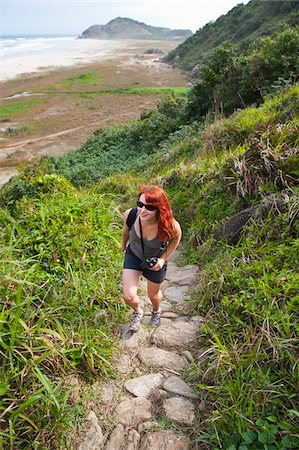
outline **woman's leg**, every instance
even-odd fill
[[[160,307],[160,303],[161,303],[163,297],[162,293],[161,288],[162,283],[155,283],[149,280],[148,279],[147,286],[148,295],[149,297],[153,307],[153,311],[158,311]]]
[[[140,300],[137,294],[137,291],[139,280],[142,272],[131,269],[123,269],[123,292],[125,303],[139,313],[142,311],[140,304]]]

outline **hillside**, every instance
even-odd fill
[[[214,22],[210,22],[181,44],[174,50],[168,54],[165,60],[169,62],[175,62],[176,65],[186,70],[192,70],[197,64],[202,65],[219,46],[225,42],[231,42],[235,44],[239,52],[248,47],[248,45],[259,37],[268,35],[279,29],[285,24],[293,26],[299,23],[299,1],[274,1],[252,0],[247,5],[239,4],[226,14],[220,17]]]
[[[168,99],[159,105],[158,111],[144,114],[139,121],[120,127],[100,131],[76,153],[59,159],[43,159],[39,165],[29,167],[1,190],[1,238],[2,280],[1,295],[5,302],[0,332],[5,357],[1,388],[5,394],[0,405],[7,421],[13,421],[15,447],[26,448],[24,440],[45,440],[48,449],[66,448],[70,438],[68,430],[81,427],[78,418],[92,405],[99,408],[95,398],[91,401],[86,376],[97,385],[100,379],[119,378],[117,373],[111,374],[110,360],[114,353],[114,335],[117,324],[125,321],[126,311],[119,301],[122,256],[118,251],[122,211],[134,203],[138,182],[162,183],[171,198],[174,212],[183,229],[186,263],[200,266],[201,279],[192,299],[193,314],[206,316],[206,324],[200,328],[200,344],[205,346],[205,357],[193,362],[186,370],[184,380],[190,382],[200,399],[199,419],[189,428],[179,428],[179,432],[207,443],[209,449],[229,448],[233,445],[239,450],[250,441],[249,449],[263,449],[258,443],[267,438],[272,444],[271,449],[298,448],[296,405],[298,336],[295,329],[298,318],[298,248],[299,240],[298,217],[299,179],[298,166],[299,87],[295,86],[270,99],[258,108],[252,107],[209,125],[190,124],[178,127],[182,101]],[[104,409],[97,410],[104,430],[112,430],[113,416],[106,422]],[[76,395],[69,383],[66,372],[76,378]],[[214,410],[217,410],[217,436],[213,435]],[[65,401],[66,396],[74,396],[77,407]],[[6,443],[9,428],[4,427],[2,436]],[[178,424],[168,423],[167,427],[178,431]],[[28,374],[23,381],[23,370]]]
[[[186,89],[167,94],[154,109],[144,110],[138,119],[123,125],[96,130],[87,142],[75,151],[60,158],[46,157],[20,169],[20,175],[11,179],[0,191],[0,293],[2,301],[0,336],[2,372],[0,376],[1,444],[5,448],[53,450],[89,448],[86,444],[78,446],[78,437],[95,429],[105,449],[126,448],[169,448],[169,436],[174,437],[177,447],[185,450],[297,450],[299,446],[298,388],[299,216],[299,104],[298,66],[299,27],[287,27],[256,42],[249,50],[236,56],[230,44],[220,47],[202,69],[204,78],[186,94]],[[173,283],[170,296],[175,308],[163,303],[165,322],[154,331],[144,322],[132,339],[126,338],[126,351],[122,342],[129,313],[122,300],[121,276],[123,257],[120,247],[123,211],[135,205],[140,183],[160,184],[169,195],[174,216],[182,226],[183,236],[178,265],[168,273]],[[147,382],[140,380],[146,365],[149,375],[163,379],[163,388],[155,386],[147,399],[135,393],[137,380],[147,388]],[[193,291],[179,285],[187,266],[198,274],[199,280],[189,279]],[[162,345],[173,349],[171,368],[167,363]],[[172,381],[179,376],[180,397]],[[130,383],[122,383],[125,371]],[[94,440],[91,449],[101,448]]]
[[[176,39],[180,40],[185,39],[192,35],[191,30],[174,30],[167,28],[151,26],[134,20],[129,18],[123,18],[119,17],[112,20],[105,25],[93,25],[83,32],[80,38],[89,39],[171,39],[169,40]]]

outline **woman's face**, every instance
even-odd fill
[[[140,205],[138,205],[138,210],[140,219],[143,220],[149,220],[154,219],[157,217],[157,213],[158,213],[157,209],[153,210],[153,211],[146,209],[146,207],[142,205],[146,205],[148,204],[145,198],[145,195],[143,194],[140,195],[138,202],[140,202]]]

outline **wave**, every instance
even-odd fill
[[[0,44],[1,56],[5,58],[13,57],[18,56],[23,56],[30,53],[35,52],[41,52],[45,50],[51,50],[56,51],[60,49],[64,49],[68,47],[78,36],[71,36],[67,37],[14,37],[0,38]]]

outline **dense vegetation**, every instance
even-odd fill
[[[238,57],[232,44],[227,43],[217,49],[210,61],[204,64],[200,71],[198,81],[190,92],[186,113],[188,119],[199,119],[210,111],[216,114],[223,113],[227,114],[252,103],[260,104],[268,93],[274,91],[284,85],[294,83],[298,79],[299,67],[299,56],[298,52],[299,40],[299,27],[294,28],[287,28],[270,36],[258,40],[249,46],[249,48]]]
[[[205,315],[206,321],[201,331],[206,351],[198,350],[198,360],[190,365],[183,376],[192,383],[205,407],[198,415],[194,429],[189,431],[195,449],[198,443],[208,449],[247,450],[281,450],[298,448],[298,337],[299,173],[299,86],[295,83],[298,72],[298,29],[286,29],[254,43],[242,54],[236,55],[230,45],[220,48],[209,62],[202,67],[201,89],[195,85],[186,99],[168,96],[152,111],[143,112],[139,120],[121,127],[100,130],[80,149],[61,158],[45,158],[34,165],[23,168],[21,174],[5,185],[0,194],[1,309],[0,332],[1,353],[0,406],[2,447],[9,448],[63,449],[71,448],[70,429],[80,429],[80,418],[84,416],[85,388],[74,397],[70,376],[76,377],[82,388],[97,377],[114,376],[110,366],[115,340],[115,327],[127,315],[121,299],[120,284],[122,257],[119,247],[122,211],[134,203],[138,184],[145,181],[161,184],[170,196],[175,216],[182,224],[184,239],[184,262],[199,264],[201,272],[200,288],[192,296],[193,313]],[[234,243],[216,237],[225,222],[248,207],[255,211]],[[237,104],[233,86],[242,89],[242,104]],[[260,69],[254,71],[256,60]]]
[[[237,53],[246,49],[250,43],[263,36],[269,35],[285,26],[291,26],[298,25],[299,17],[299,4],[297,1],[251,0],[246,6],[241,3],[232,9],[229,13],[218,18],[215,22],[211,22],[206,25],[168,54],[166,58],[167,62],[174,61],[177,66],[187,70],[192,70],[196,65],[200,66],[209,60],[215,50],[225,42],[230,42],[236,44]]]

